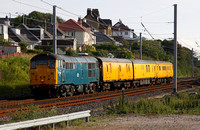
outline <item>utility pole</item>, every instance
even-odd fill
[[[194,72],[193,68],[194,64],[193,53],[193,47],[192,49],[192,77],[194,77]]]
[[[24,13],[23,16],[23,25],[25,23],[24,18]]]
[[[57,54],[57,25],[56,20],[57,22],[56,17],[56,5],[54,5],[53,8],[53,53],[56,54]]]
[[[174,4],[174,86],[173,90],[175,90],[172,92],[177,93],[177,4]]]
[[[142,60],[142,33],[140,33],[140,60]]]

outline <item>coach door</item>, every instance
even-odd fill
[[[62,62],[61,60],[61,67],[62,65],[61,70],[61,76],[62,82],[65,82],[65,71],[66,65],[63,60]]]
[[[108,62],[106,65],[106,76],[107,80],[110,80],[110,66]]]
[[[121,78],[121,65],[119,65],[118,76],[119,81]]]
[[[65,64],[62,63],[65,63],[61,60],[59,60],[57,61],[58,65],[57,63],[58,70],[57,68],[58,74],[58,81],[62,83],[63,82],[65,82],[65,73],[64,69],[65,71],[64,67],[65,69]]]

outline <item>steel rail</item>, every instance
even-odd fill
[[[41,105],[38,106],[42,109],[52,109],[53,107],[60,108],[65,107],[79,105],[94,102],[98,101],[102,101],[111,99],[120,97],[122,94],[120,90],[119,92],[114,94],[101,96],[85,98],[84,99],[80,99],[68,101],[64,101],[60,102],[47,104]],[[141,89],[125,92],[124,91],[124,96],[131,96],[141,94],[148,93],[150,92],[164,90],[172,88],[172,85],[168,85],[165,87],[161,86],[151,87],[145,89]],[[31,107],[24,107],[22,108],[17,108],[5,110],[0,110],[0,117],[4,116],[8,116],[11,113],[15,114],[16,112],[20,110],[25,112]],[[178,87],[184,87],[189,85],[191,84],[188,84],[184,85],[178,85]]]

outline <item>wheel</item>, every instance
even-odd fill
[[[69,88],[67,94],[67,95],[72,96],[74,95],[75,91],[75,87],[73,86],[69,86]]]
[[[90,91],[90,87],[88,85],[84,85],[84,92],[85,94],[89,94]]]
[[[67,86],[63,85],[64,86],[60,86],[59,91],[60,96],[62,97],[66,97],[67,95]]]

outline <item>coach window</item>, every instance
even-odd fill
[[[88,63],[88,69],[95,69],[96,68],[96,64],[94,63]]]
[[[62,68],[62,61],[61,60],[57,60],[57,68]]]
[[[112,73],[112,67],[110,63],[110,73]]]
[[[95,77],[95,70],[89,70],[88,73],[88,77]]]
[[[161,66],[159,66],[159,71],[161,71]]]
[[[150,65],[148,65],[148,72],[150,72]]]
[[[148,72],[148,68],[146,64],[146,72]]]
[[[75,69],[75,63],[66,63],[66,69]]]

